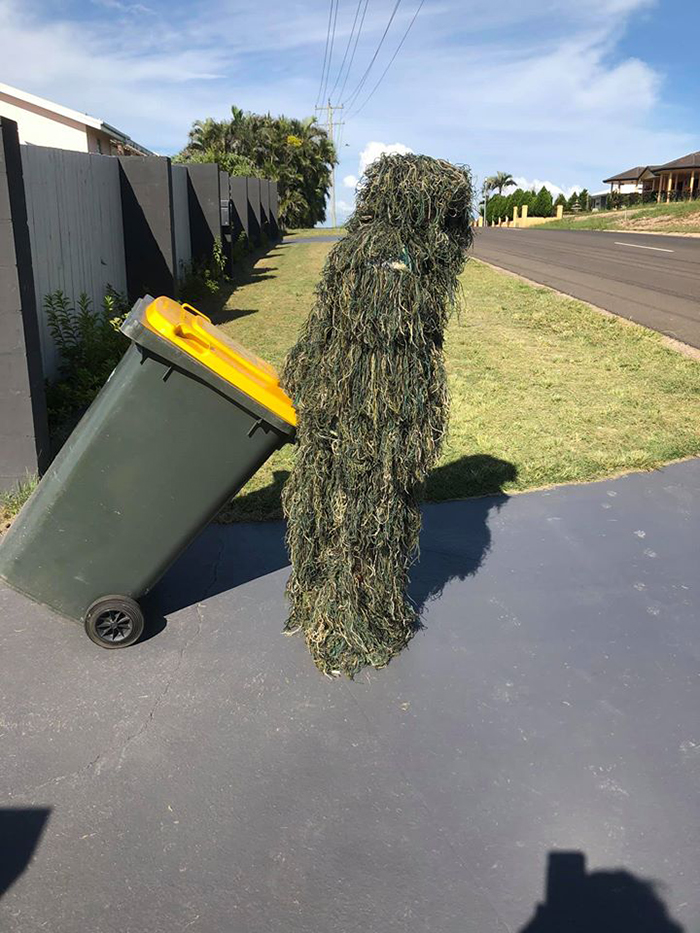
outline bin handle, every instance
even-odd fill
[[[189,311],[194,314],[203,318],[209,323],[211,323],[211,319],[206,315],[202,312],[187,303],[184,303],[180,306],[184,309]]]
[[[210,350],[211,348],[209,342],[200,337],[197,333],[181,323],[178,323],[174,328],[174,333],[181,338],[197,343],[206,350]]]

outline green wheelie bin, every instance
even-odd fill
[[[146,297],[137,302],[121,327],[132,344],[36,488],[0,546],[0,577],[11,587],[67,617],[83,623],[90,640],[105,648],[121,648],[135,643],[143,632],[144,618],[137,600],[148,592],[191,541],[279,447],[294,440],[296,413],[273,368],[228,338],[203,315],[166,297]]]

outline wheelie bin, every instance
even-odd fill
[[[137,600],[148,592],[183,550],[277,448],[294,440],[296,414],[272,367],[231,340],[195,309],[165,297],[145,297],[136,303],[121,328],[131,341],[130,347],[42,479],[0,546],[0,577],[13,588],[69,618],[82,622],[91,641],[105,648],[123,648],[139,640],[145,621]]]

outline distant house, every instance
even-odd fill
[[[633,168],[619,173],[603,180],[603,184],[610,184],[610,191],[617,191],[621,193],[641,193],[642,189],[642,177],[649,167],[645,166],[637,166]]]
[[[154,155],[151,151],[135,142],[126,134],[100,119],[71,109],[0,82],[0,115],[17,122],[20,142],[25,144],[110,155]]]
[[[673,194],[675,200],[697,198],[700,194],[700,150],[656,167],[654,173],[660,181],[654,190],[658,190],[659,200],[666,194],[668,201]]]
[[[591,211],[596,211],[605,209],[607,206],[607,202],[609,195],[609,191],[605,190],[606,191],[596,192],[589,195],[589,207]]]
[[[617,191],[623,194],[639,193],[646,200],[668,201],[699,198],[700,194],[700,150],[660,165],[638,166],[604,180],[604,184],[610,184],[610,192]]]

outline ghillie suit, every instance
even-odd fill
[[[419,620],[406,594],[408,569],[417,552],[420,524],[419,498],[423,481],[438,458],[446,425],[448,403],[442,339],[471,239],[471,183],[469,170],[419,155],[382,156],[368,168],[345,237],[331,250],[318,287],[315,305],[285,363],[281,381],[297,407],[299,418],[297,460],[283,493],[292,571],[287,591],[291,606],[286,632],[302,630],[316,665],[325,673],[353,675],[365,664],[381,668],[412,638]]]

